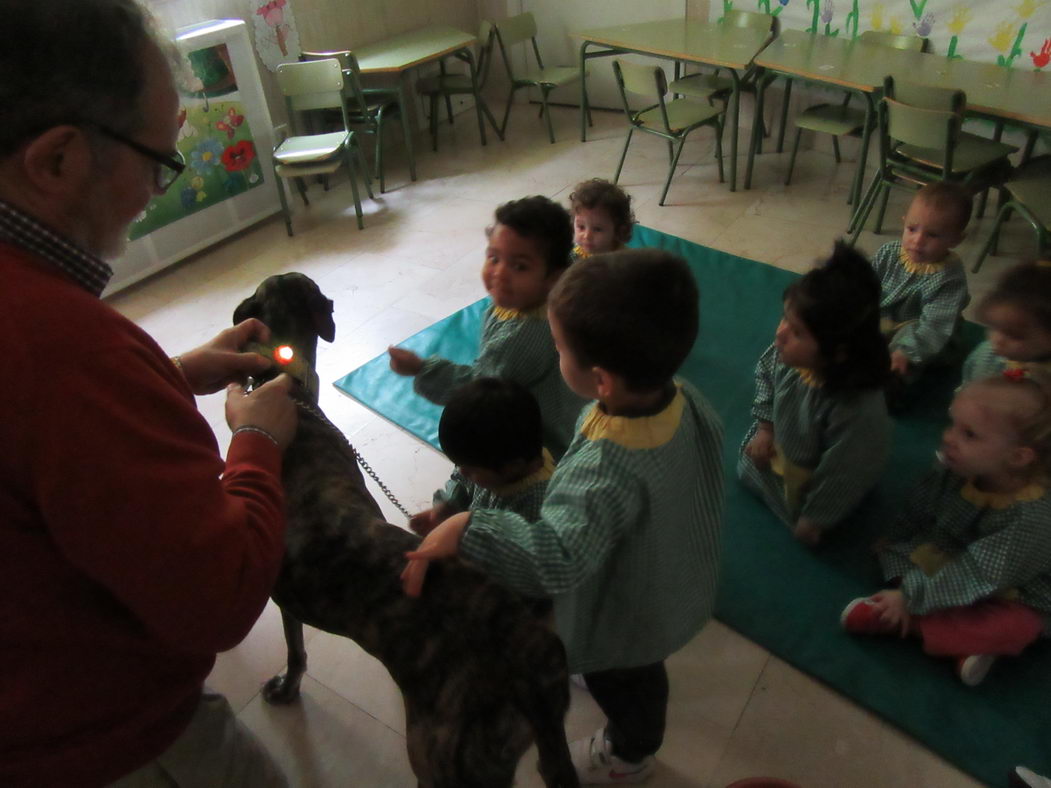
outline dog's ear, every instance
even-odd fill
[[[241,302],[234,311],[233,316],[233,324],[237,325],[245,320],[249,318],[261,318],[261,311],[257,300],[254,295]]]
[[[332,318],[333,302],[325,296],[315,282],[306,275],[298,273],[286,274],[286,281],[294,282],[298,293],[299,301],[310,317],[318,337],[328,342],[333,342],[335,337],[335,326]]]

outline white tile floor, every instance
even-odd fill
[[[348,187],[337,182],[326,196],[313,186],[311,208],[295,204],[295,238],[288,239],[278,216],[109,300],[143,326],[172,354],[190,348],[227,325],[234,306],[268,274],[296,269],[312,276],[335,302],[336,342],[319,350],[321,404],[410,510],[423,507],[451,469],[444,457],[326,385],[395,343],[480,297],[483,231],[498,203],[537,192],[565,202],[575,182],[593,176],[611,177],[623,139],[622,116],[598,112],[590,142],[579,143],[576,111],[556,109],[558,143],[549,145],[534,112],[518,108],[507,140],[479,147],[473,116],[460,116],[455,127],[443,126],[439,154],[430,154],[425,136],[419,138],[419,181],[411,184],[395,150],[387,182],[393,190],[366,205],[366,230],[357,231]],[[978,786],[920,744],[715,621],[669,662],[672,687],[668,733],[653,786],[722,786],[746,776],[771,775],[794,780],[807,787]],[[404,748],[404,716],[399,695],[382,666],[348,640],[312,630],[306,634],[310,660],[301,703],[284,709],[267,706],[259,695],[260,684],[284,667],[285,655],[278,613],[271,603],[244,643],[220,657],[209,683],[227,695],[244,720],[277,755],[295,786],[413,786]],[[758,161],[753,190],[732,192],[718,184],[710,133],[702,129],[687,146],[664,208],[656,205],[667,162],[662,142],[651,137],[634,141],[622,177],[641,223],[703,244],[793,270],[805,270],[845,228],[849,210],[844,201],[854,162],[836,166],[829,154],[801,153],[791,187],[781,185],[788,155],[766,154]],[[575,687],[566,730],[572,740],[594,731],[602,717],[588,695]],[[198,401],[224,447],[229,440],[220,395]],[[901,200],[888,211],[888,233],[863,235],[860,246],[870,252],[900,230]],[[1032,254],[1031,240],[1019,229],[1005,234],[1004,254]],[[977,295],[1012,258],[991,258],[971,290]],[[991,222],[975,222],[961,251],[968,262]],[[529,754],[522,760],[518,786],[541,785]],[[402,517],[374,490],[392,523]]]

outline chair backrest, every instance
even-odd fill
[[[495,43],[495,34],[493,24],[487,20],[482,20],[479,27],[478,38],[478,53],[475,65],[479,90],[483,87],[487,79],[492,60],[493,50]]]
[[[941,152],[943,174],[951,172],[955,144],[962,126],[966,98],[963,91],[894,80],[890,75],[884,79],[884,96],[880,104],[881,142],[881,156],[885,162],[895,162],[909,166],[906,158],[894,156],[897,145],[904,144]]]
[[[299,60],[305,62],[309,62],[334,58],[339,62],[343,72],[344,82],[343,89],[346,101],[350,101],[355,111],[363,115],[367,115],[367,104],[360,80],[360,71],[358,63],[353,53],[348,50],[334,50],[332,51],[301,51]]]
[[[896,80],[889,75],[884,78],[884,95],[900,102],[918,107],[955,112],[962,115],[966,106],[966,96],[963,90],[926,85],[902,80]]]
[[[888,31],[866,30],[857,39],[865,44],[876,45],[906,51],[926,52],[928,49],[929,39],[913,35],[898,34]]]
[[[666,132],[670,133],[670,126],[664,97],[668,89],[666,76],[661,66],[650,64],[638,64],[616,58],[613,62],[614,73],[621,96],[625,113],[634,125],[636,113],[631,110],[628,92],[643,95],[650,99],[655,99],[656,103],[646,108],[659,107]]]
[[[724,26],[739,28],[751,28],[769,31],[774,31],[777,25],[777,18],[770,14],[739,10],[730,10],[725,13],[720,22]]]
[[[536,38],[537,30],[535,19],[532,13],[527,12],[507,19],[492,23],[494,36],[502,57],[509,80],[515,81],[512,62],[507,49],[519,43],[529,41],[538,67],[543,70],[544,66]]]
[[[312,110],[336,108],[340,109],[346,127],[346,110],[343,91],[344,85],[343,70],[339,60],[335,58],[280,64],[275,72],[279,86],[286,99],[290,119],[294,118],[298,113]]]

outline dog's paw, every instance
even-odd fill
[[[289,704],[297,700],[300,694],[299,681],[290,681],[287,674],[273,677],[263,686],[262,691],[263,698],[270,704],[281,705]]]

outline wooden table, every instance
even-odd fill
[[[1002,121],[1009,121],[1034,127],[1051,128],[1051,76],[1043,72],[1009,69],[990,63],[947,58],[941,55],[901,50],[794,30],[786,30],[754,59],[757,66],[792,79],[800,79],[857,92],[865,99],[866,115],[858,166],[850,198],[856,203],[865,169],[869,140],[877,99],[887,74],[899,80],[963,90],[967,98],[967,112]],[[745,179],[745,188],[749,188],[761,128],[754,125]],[[756,118],[762,118],[763,89],[761,79]]]
[[[730,164],[730,189],[735,191],[741,73],[749,66],[755,56],[771,39],[767,31],[674,19],[572,32],[571,36],[582,40],[580,49],[581,93],[581,140],[586,141],[586,120],[588,112],[586,65],[589,59],[627,53],[637,53],[675,61],[720,67],[729,71],[733,84],[731,102],[733,107]],[[603,47],[595,51],[587,51],[593,47]]]
[[[496,125],[477,89],[473,49],[477,39],[474,35],[446,26],[433,26],[404,33],[354,50],[361,74],[396,74],[398,78],[399,108],[409,157],[410,177],[415,182],[416,177],[413,139],[406,110],[408,104],[405,83],[405,74],[414,67],[443,59],[448,56],[456,56],[467,63],[476,98],[475,103],[482,143],[485,144],[483,112],[488,116],[495,129]]]

